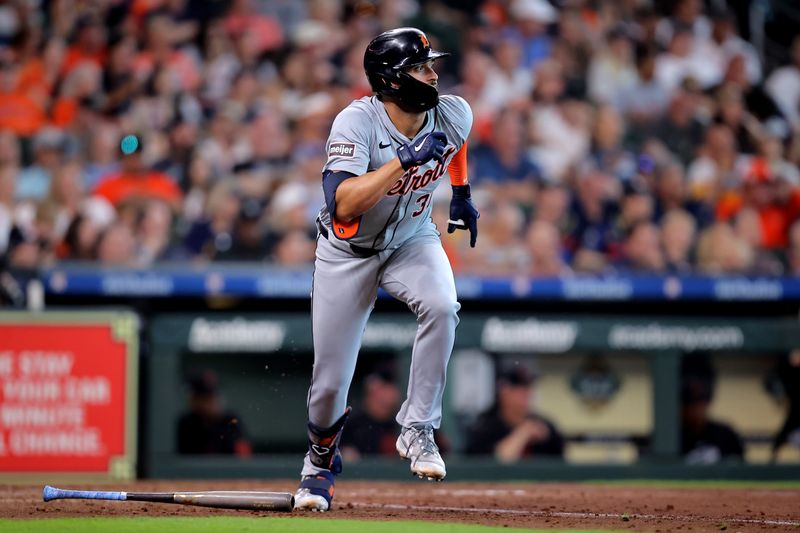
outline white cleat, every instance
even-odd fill
[[[421,479],[426,478],[432,481],[442,481],[446,475],[445,464],[434,441],[432,425],[403,428],[396,442],[396,448],[401,458],[410,460],[410,466],[411,474]]]
[[[310,494],[309,489],[302,488],[297,490],[294,497],[294,509],[304,511],[323,512],[328,510],[329,505],[325,498],[318,495]]]

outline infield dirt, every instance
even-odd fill
[[[635,486],[538,483],[396,482],[370,482],[341,480],[337,485],[333,511],[328,513],[301,513],[305,516],[382,521],[401,520],[481,524],[512,527],[631,530],[639,531],[798,531],[800,527],[800,489],[734,488],[658,488],[647,486]],[[2,485],[0,489],[0,518],[21,519],[102,516],[136,516],[271,515],[269,514],[152,503],[63,500],[44,503],[41,497],[42,485]],[[244,490],[294,491],[295,481],[216,481],[142,481],[111,486],[65,485],[60,488],[137,491]],[[296,516],[300,513],[281,513],[281,516]]]

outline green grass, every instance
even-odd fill
[[[708,489],[723,488],[778,489],[800,489],[800,480],[780,480],[772,481],[750,480],[665,480],[643,479],[621,479],[617,480],[589,480],[582,483],[594,485],[627,486],[641,486],[659,488],[689,488]]]
[[[544,530],[522,529],[460,524],[445,524],[409,521],[401,522],[382,522],[332,519],[324,519],[324,525],[316,518],[254,517],[218,517],[132,518],[115,518],[74,518],[27,520],[0,520],[0,531],[19,533],[48,533],[56,531],[60,533],[91,533],[95,532],[134,533],[160,533],[167,531],[174,533],[192,532],[203,533],[253,532],[298,533],[371,533],[487,533],[517,531],[552,533],[556,531],[564,532],[573,530]]]

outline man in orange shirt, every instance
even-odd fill
[[[734,217],[743,209],[747,207],[754,209],[759,214],[762,247],[768,250],[787,248],[789,228],[794,220],[800,215],[800,189],[792,186],[776,175],[766,160],[760,157],[753,159],[745,173],[741,190],[729,191],[721,198],[716,208],[718,219],[727,221]]]
[[[142,146],[140,137],[135,137],[135,146],[129,154],[123,154],[121,160],[121,170],[117,173],[111,174],[101,179],[93,194],[105,198],[117,208],[123,205],[137,204],[152,200],[160,200],[165,202],[175,210],[179,210],[182,199],[182,192],[169,175],[149,169],[142,160]]]

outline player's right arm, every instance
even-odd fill
[[[358,217],[376,205],[385,194],[392,188],[402,174],[411,167],[423,164],[432,159],[442,160],[447,142],[446,136],[440,132],[430,132],[415,142],[411,142],[398,148],[398,156],[389,161],[378,169],[362,175],[343,180],[337,188],[335,199],[335,215],[337,219],[348,222]]]
[[[371,145],[375,142],[371,118],[361,108],[350,106],[340,113],[334,122],[328,142],[328,159],[323,172],[323,188],[328,212],[334,220],[347,224],[357,218],[377,204],[402,175],[404,171],[416,165],[420,165],[434,158],[441,161],[447,141],[442,132],[433,132],[414,142],[398,148],[398,157],[392,159],[377,169],[368,171]]]
[[[335,202],[333,202],[335,213],[331,213],[337,220],[349,222],[361,215],[376,205],[398,180],[404,171],[398,158],[394,158],[376,170],[357,176],[334,173],[325,176],[324,180],[328,179],[338,182],[335,192]],[[329,209],[331,208],[331,202],[328,203]]]

